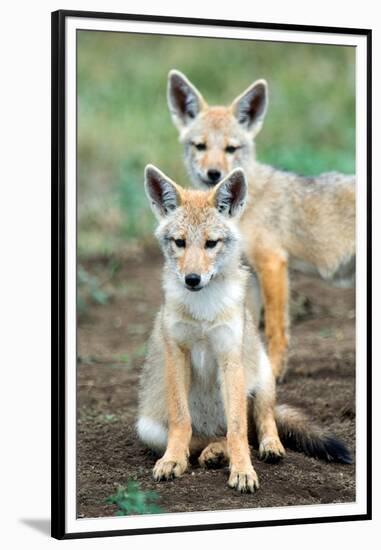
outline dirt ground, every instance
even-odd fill
[[[228,469],[204,470],[194,463],[181,479],[158,483],[153,481],[151,472],[156,458],[138,442],[134,428],[136,418],[138,379],[153,318],[161,302],[161,256],[154,254],[122,262],[122,266],[107,284],[113,290],[106,304],[90,304],[78,322],[78,382],[77,391],[78,419],[78,443],[77,456],[78,488],[77,517],[98,517],[114,515],[117,507],[106,503],[106,498],[130,479],[138,481],[140,489],[157,491],[159,498],[158,504],[165,512],[175,512],[348,502],[355,501],[355,465],[328,464],[289,450],[281,464],[267,464],[259,461],[256,449],[252,449],[253,464],[259,476],[260,488],[254,495],[242,495],[227,486]],[[285,382],[278,387],[278,402],[296,405],[309,412],[310,416],[346,442],[353,454],[355,449],[355,298],[353,289],[336,289],[317,279],[292,273],[293,316],[292,337],[288,372]],[[105,261],[95,260],[85,264],[86,270],[102,279],[109,277]]]

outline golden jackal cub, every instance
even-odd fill
[[[285,406],[275,407],[275,380],[266,354],[246,305],[246,289],[249,272],[240,264],[241,240],[237,224],[246,202],[247,188],[243,170],[235,170],[209,192],[183,189],[154,167],[147,166],[145,174],[145,188],[153,210],[159,221],[156,233],[165,257],[163,280],[164,303],[156,318],[141,378],[139,412],[137,427],[139,438],[150,448],[165,455],[155,463],[153,474],[156,481],[179,476],[187,469],[189,453],[199,453],[199,463],[205,467],[228,460],[230,467],[229,486],[242,491],[253,492],[258,486],[258,479],[251,462],[248,439],[256,433],[261,459],[272,461],[279,459],[286,454],[277,431],[286,443],[313,456],[350,463],[350,455],[343,444],[309,424],[303,415]]]
[[[263,80],[256,81],[229,106],[209,106],[195,87],[179,71],[170,71],[168,86],[168,103],[172,118],[180,133],[180,139],[185,149],[185,161],[194,185],[201,188],[212,188],[234,168],[241,167],[245,172],[249,185],[248,204],[240,223],[245,256],[258,275],[262,291],[265,313],[265,324],[269,355],[275,376],[280,377],[284,374],[288,336],[288,280],[287,265],[290,260],[293,266],[311,272],[316,272],[326,279],[350,280],[354,277],[355,233],[355,177],[336,173],[327,173],[315,178],[302,177],[292,173],[287,173],[257,162],[255,156],[254,139],[262,127],[267,108],[267,83]]]

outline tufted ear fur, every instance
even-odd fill
[[[145,169],[145,190],[153,211],[157,218],[160,220],[165,217],[177,208],[181,202],[179,186],[178,186],[157,168],[152,165],[147,165]]]
[[[174,123],[179,130],[182,130],[189,125],[192,120],[206,107],[206,103],[199,92],[182,73],[176,70],[171,70],[168,77],[168,84],[167,97],[169,109]]]
[[[227,177],[218,184],[215,188],[213,197],[215,206],[219,212],[226,216],[231,218],[240,216],[244,208],[247,195],[247,185],[245,175],[241,168],[237,168],[231,172]]]
[[[264,80],[257,80],[239,96],[234,100],[231,107],[234,115],[242,126],[254,136],[260,131],[266,114],[268,103],[268,91],[267,82]]]

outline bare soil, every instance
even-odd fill
[[[86,270],[105,281],[111,295],[106,305],[90,304],[78,322],[78,381],[77,400],[78,424],[77,472],[78,478],[77,517],[98,517],[114,515],[117,507],[106,503],[106,498],[130,479],[138,480],[141,490],[153,490],[159,494],[158,504],[165,512],[175,512],[348,502],[355,501],[355,466],[326,463],[290,450],[280,464],[267,464],[259,461],[256,449],[252,449],[252,459],[260,481],[260,488],[255,495],[242,495],[227,486],[228,469],[204,470],[195,463],[179,480],[157,483],[153,481],[151,472],[156,458],[139,443],[134,428],[136,418],[138,379],[153,318],[161,302],[161,256],[151,254],[123,261],[120,269],[108,282],[108,264],[100,259],[85,263]],[[354,290],[332,288],[321,280],[291,273],[294,316],[288,374],[285,381],[278,388],[278,402],[296,405],[307,411],[312,418],[327,427],[347,444],[353,454],[355,449],[355,303]]]

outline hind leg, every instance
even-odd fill
[[[212,468],[216,468],[229,463],[229,459],[227,445],[227,441],[225,437],[223,437],[209,443],[203,450],[198,459],[199,463],[202,467]]]
[[[285,456],[285,450],[280,440],[274,417],[274,405],[256,396],[253,402],[253,414],[259,441],[259,455],[260,459],[269,462],[276,462]]]
[[[276,379],[282,379],[285,373],[287,361],[288,333],[288,280],[287,261],[282,251],[277,252],[264,250],[259,251],[257,249],[250,259],[256,267],[260,281],[263,296],[265,315],[265,331],[268,350],[273,372]]]
[[[268,462],[276,462],[285,456],[285,450],[280,440],[275,420],[275,385],[273,376],[271,374],[267,356],[263,350],[261,350],[261,368],[263,379],[254,392],[253,398],[251,402],[252,411],[259,444],[259,455],[260,459]],[[269,375],[264,374],[267,369]]]

